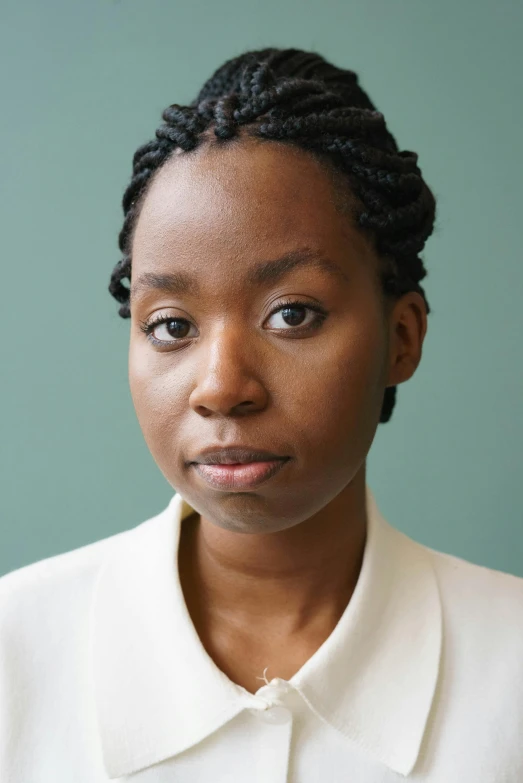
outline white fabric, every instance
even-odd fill
[[[371,491],[367,486],[368,531],[362,567],[354,594],[333,633],[288,682],[272,674],[254,695],[230,680],[214,663],[202,645],[188,613],[178,577],[177,552],[181,523],[194,509],[176,493],[165,510],[135,528],[11,572],[0,579],[0,782],[5,783],[94,783],[130,778],[137,783],[374,783],[390,783],[404,779],[437,783],[521,783],[523,779],[523,579],[424,547],[389,524],[381,514]]]

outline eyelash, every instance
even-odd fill
[[[283,309],[295,307],[299,307],[316,312],[316,317],[312,323],[305,327],[298,326],[294,328],[290,327],[289,330],[280,330],[283,331],[309,331],[319,327],[324,321],[328,315],[328,311],[320,305],[298,300],[290,300],[279,302],[277,307],[270,312],[268,318]],[[156,326],[173,321],[182,321],[190,323],[187,319],[179,318],[171,316],[167,316],[159,314],[148,321],[140,321],[140,330],[145,333],[148,340],[154,345],[159,346],[172,345],[190,338],[174,338],[170,342],[158,340],[151,335]]]

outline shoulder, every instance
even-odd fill
[[[86,617],[97,578],[107,560],[115,552],[124,551],[128,544],[140,548],[147,537],[147,531],[154,532],[167,514],[169,506],[155,515],[128,529],[71,550],[40,560],[12,571],[0,577],[0,644],[7,631],[14,631],[23,634],[37,634],[43,623],[50,622],[64,627],[64,633],[68,632],[67,621],[78,624]]]
[[[441,615],[441,644],[435,693],[435,704],[430,719],[432,748],[443,747],[448,749],[443,762],[450,765],[449,771],[442,772],[441,779],[447,781],[451,768],[460,780],[474,779],[468,773],[476,769],[489,780],[494,780],[501,769],[514,769],[515,781],[522,765],[521,740],[523,729],[523,577],[483,566],[460,557],[425,547],[423,549],[440,597]]]
[[[132,531],[124,531],[65,552],[42,559],[11,571],[0,577],[0,606],[10,599],[18,597],[22,598],[25,593],[32,593],[42,587],[50,589],[56,588],[60,589],[66,581],[71,585],[95,569],[103,560],[106,554],[114,545]]]
[[[447,592],[450,590],[460,605],[477,604],[487,609],[485,603],[487,598],[492,608],[504,606],[523,611],[523,577],[481,565],[460,557],[423,546],[432,563],[442,590]]]
[[[9,572],[0,578],[0,700],[3,712],[9,716],[18,716],[19,731],[24,733],[30,724],[25,716],[38,715],[51,708],[59,713],[62,694],[67,694],[70,704],[80,699],[88,663],[90,610],[94,588],[107,552],[129,533],[124,532],[30,564]],[[0,730],[0,760],[14,749],[5,745],[6,737]],[[23,733],[23,743],[32,741]]]
[[[135,530],[146,523],[88,544],[32,563],[0,576],[0,727],[3,719],[16,725],[16,736],[0,729],[0,779],[11,779],[12,769],[39,768],[43,758],[49,759],[63,751],[64,736],[69,744],[70,736],[83,736],[92,724],[90,650],[92,606],[97,584],[108,558],[118,555]],[[51,713],[54,718],[53,733],[47,733]]]
[[[107,555],[130,531],[125,531],[68,551],[32,563],[14,570],[0,577],[0,642],[6,633],[14,632],[18,625],[27,633],[31,631],[36,632],[48,619],[51,614],[59,616],[69,607],[79,603],[90,591],[99,570]]]
[[[468,666],[473,661],[513,663],[516,670],[523,676],[523,578],[516,575],[487,567],[456,556],[423,546],[425,552],[431,562],[440,595],[445,633],[449,647],[460,646],[468,655]]]

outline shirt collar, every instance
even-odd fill
[[[90,644],[97,717],[104,763],[110,779],[130,774],[190,748],[245,709],[248,695],[219,669],[203,647],[186,608],[177,570],[177,554],[181,521],[195,511],[181,495],[175,494],[164,511],[138,526],[115,537],[96,583],[92,607]],[[344,735],[350,742],[401,775],[408,775],[416,762],[436,686],[442,642],[440,597],[428,550],[390,525],[381,515],[371,490],[367,485],[367,536],[360,576],[346,610],[329,638],[290,681],[317,715]]]

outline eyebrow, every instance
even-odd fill
[[[313,267],[323,270],[338,281],[350,282],[346,273],[337,263],[306,247],[297,250],[291,251],[279,258],[260,262],[245,273],[244,283],[259,287],[272,283],[278,282],[296,268]],[[198,296],[200,292],[200,286],[196,277],[185,271],[179,271],[166,273],[146,272],[131,284],[130,296],[133,300],[137,298],[139,294],[152,290],[157,290],[176,295],[189,295]]]

